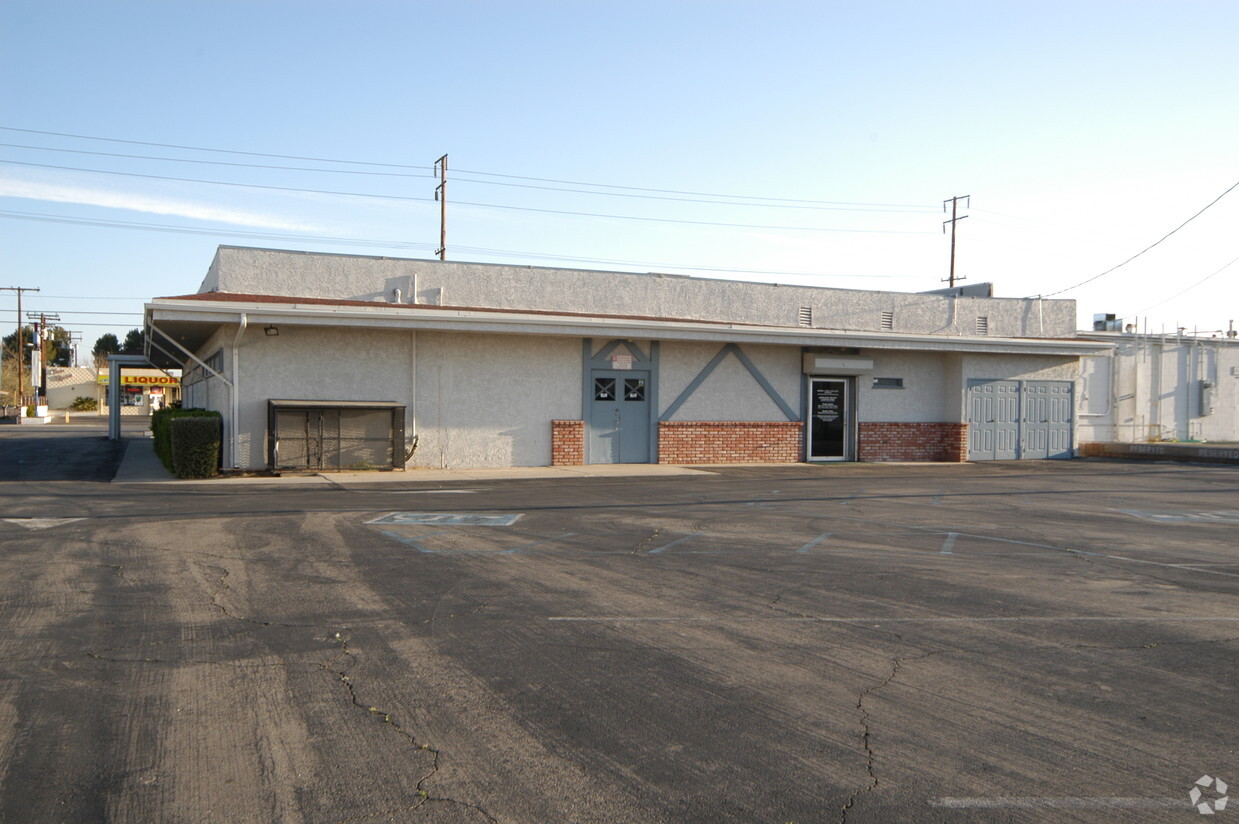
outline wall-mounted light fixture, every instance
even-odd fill
[[[263,328],[266,336],[279,336],[279,330],[277,326],[273,325],[269,325]]]

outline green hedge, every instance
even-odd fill
[[[182,479],[211,477],[219,473],[222,421],[218,415],[179,417],[172,419],[169,427],[175,476]]]
[[[156,453],[169,472],[177,473],[173,456],[171,429],[171,423],[173,419],[196,417],[211,418],[222,423],[220,413],[216,411],[194,408],[187,409],[171,408],[164,408],[154,412],[151,417],[151,428],[153,433],[154,447]]]

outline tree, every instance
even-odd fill
[[[19,393],[17,387],[19,354],[17,350],[17,342],[18,332],[14,331],[3,338],[0,344],[0,354],[3,358],[3,383],[0,389],[3,393],[3,403],[15,403]],[[27,326],[22,329],[22,339],[25,344],[25,351],[21,360],[24,370],[24,379],[20,395],[31,395],[29,363],[30,344],[33,338],[33,327]]]
[[[130,330],[127,334],[124,342],[121,346],[121,353],[129,355],[140,355],[144,353],[144,334],[141,328],[135,328]]]
[[[44,343],[46,351],[45,358],[47,366],[67,367],[73,365],[73,346],[71,333],[67,330],[60,326],[53,326],[48,329],[48,336]]]
[[[112,333],[105,333],[97,339],[92,351],[96,367],[102,367],[106,362],[107,355],[112,354],[118,354],[121,348],[120,343],[116,335]]]
[[[6,357],[12,357],[16,354],[18,332],[15,331],[3,337],[2,346]],[[28,325],[22,328],[22,339],[28,353],[34,335],[32,326]]]

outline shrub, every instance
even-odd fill
[[[185,416],[173,418],[170,423],[170,437],[174,474],[181,479],[213,477],[219,470],[222,422],[217,413],[209,416]]]
[[[196,408],[185,409],[175,408],[164,408],[154,412],[151,417],[151,429],[153,434],[154,448],[163,465],[171,472],[176,472],[173,460],[173,453],[171,437],[171,421],[178,418],[189,417],[209,417],[220,421],[220,413],[215,411]]]
[[[97,411],[98,407],[98,401],[94,398],[79,396],[71,404],[69,408],[72,411]]]

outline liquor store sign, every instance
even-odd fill
[[[150,387],[158,387],[179,386],[179,379],[162,374],[155,375],[127,374],[122,372],[120,379],[121,384],[125,386]],[[109,378],[108,374],[101,374],[98,378],[98,383],[107,385]]]

